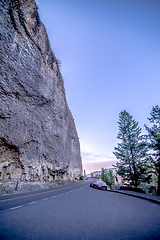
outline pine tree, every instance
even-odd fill
[[[115,180],[114,182],[115,177],[112,170],[110,170],[106,172],[105,179],[106,184],[111,188],[111,186],[114,186],[115,184]]]
[[[106,179],[105,172],[104,168],[103,167],[101,170],[101,178],[105,183],[105,177]]]
[[[151,177],[152,176],[147,173],[148,172],[147,159],[147,145],[142,134],[141,128],[138,125],[138,124],[128,112],[124,110],[124,111],[120,112],[119,117],[119,123],[118,121],[119,129],[118,138],[121,142],[117,144],[118,146],[114,148],[115,151],[113,152],[116,157],[119,161],[114,166],[118,168],[117,174],[121,176],[124,181],[128,181],[128,182],[136,187],[139,185],[141,181],[149,181]]]
[[[158,182],[157,195],[159,195],[160,197],[160,106],[156,105],[157,106],[153,106],[152,109],[151,114],[150,112],[151,117],[149,118],[148,119],[152,125],[152,127],[148,127],[146,124],[145,127],[148,132],[149,146],[150,150],[152,150],[151,157],[151,161],[153,165],[154,169],[153,173],[155,173],[158,178]]]
[[[101,173],[101,179],[110,187],[114,185],[115,183],[114,178],[115,180],[114,174],[113,176],[113,172],[114,171],[110,170],[106,172],[104,168],[102,168]]]

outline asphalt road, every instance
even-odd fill
[[[11,200],[7,200],[9,196],[0,197],[0,204],[1,208],[0,215],[0,240],[7,239],[25,239],[43,239],[47,240],[54,239],[60,240],[66,239],[68,240],[87,239],[91,240],[104,239],[160,239],[160,205],[149,201],[111,192],[94,189],[89,187],[89,181],[84,181],[86,182],[65,186],[59,187],[56,189],[43,190],[44,192],[39,191],[27,193],[27,196],[23,194],[10,195]]]
[[[59,195],[69,191],[73,191],[87,185],[91,182],[91,180],[89,181],[85,181],[78,183],[73,183],[69,185],[66,185],[53,188],[45,189],[40,189],[42,190],[28,192],[16,194],[1,196],[0,197],[0,212],[2,211],[9,210],[7,209],[11,210],[14,208],[18,208],[26,205],[29,204],[29,205],[34,203],[40,200],[47,199],[51,197]]]

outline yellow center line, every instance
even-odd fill
[[[57,189],[45,192],[38,193],[30,195],[23,196],[19,197],[13,198],[8,199],[0,200],[0,202],[3,202],[17,199],[29,197],[38,195],[52,192],[61,190],[66,189],[71,187],[73,186],[68,186],[68,187]],[[81,184],[80,182],[79,184]]]

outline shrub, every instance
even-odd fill
[[[84,180],[82,175],[81,175],[79,180]]]

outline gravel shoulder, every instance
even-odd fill
[[[25,192],[38,190],[43,189],[52,188],[64,185],[67,185],[72,183],[79,182],[79,180],[74,180],[76,181],[61,181],[43,182],[38,181],[36,182],[25,182],[19,181],[17,185],[17,182],[0,182],[0,194],[1,196],[4,195],[20,193]]]

